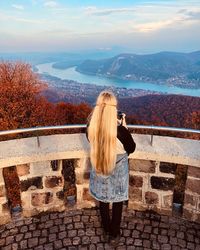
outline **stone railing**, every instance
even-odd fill
[[[37,137],[26,138],[0,142],[0,220],[1,224],[5,223],[12,219],[3,175],[4,169],[13,166],[16,170],[20,188],[21,205],[23,216],[31,216],[47,210],[56,211],[61,211],[71,207],[78,208],[95,206],[96,202],[91,197],[88,190],[89,184],[89,170],[90,166],[89,155],[89,145],[87,140],[85,134],[62,134],[58,135],[39,136],[39,142]],[[135,152],[129,156],[130,174],[129,196],[128,207],[138,210],[143,210],[150,209],[163,214],[171,214],[177,211],[177,205],[183,209],[179,215],[191,220],[200,222],[200,141],[160,136],[154,136],[153,145],[151,143],[151,135],[132,134],[137,146]],[[186,178],[182,181],[180,177],[184,171]],[[182,201],[176,200],[182,195]]]

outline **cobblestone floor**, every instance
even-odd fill
[[[46,213],[36,217],[20,220],[1,226],[0,227],[0,249],[4,250],[19,249],[49,250],[56,249],[65,249],[74,250],[78,249],[87,250],[85,249],[94,250],[113,249],[108,243],[104,242],[102,235],[102,229],[99,220],[99,211],[96,209],[83,209],[81,210],[74,210],[57,213]],[[177,218],[159,215],[154,213],[149,212],[127,211],[127,210],[123,212],[123,220],[121,224],[121,237],[119,245],[115,249],[121,250],[126,249],[130,250],[134,249],[138,250],[143,249],[179,250],[190,249],[200,250],[200,224],[190,222]]]

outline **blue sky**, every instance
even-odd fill
[[[143,0],[107,0],[105,1],[73,0],[0,0],[0,52],[20,52],[43,51],[69,51],[86,50],[90,49],[94,50],[111,50],[114,48],[120,48],[124,51],[138,53],[152,53],[162,51],[180,51],[187,52],[200,50],[200,1],[198,0],[153,1]]]

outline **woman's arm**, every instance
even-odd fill
[[[121,142],[123,144],[124,148],[128,155],[131,153],[133,153],[135,151],[136,145],[130,133],[127,128],[121,125],[119,127],[118,125],[117,133],[117,137]]]

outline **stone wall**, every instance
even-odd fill
[[[130,169],[129,192],[130,199],[129,202],[129,207],[136,209],[150,209],[159,212],[167,214],[171,214],[172,210],[173,192],[175,184],[175,173],[176,165],[171,163],[165,163],[156,161],[152,161],[135,159],[130,159],[129,162]]]
[[[200,222],[200,168],[189,166],[188,168],[188,172],[186,184],[185,197],[184,201],[183,216],[187,219],[196,221]]]
[[[90,162],[88,156],[88,143],[84,135],[64,135],[42,136],[39,147],[35,138],[29,138],[4,142],[0,142],[0,152],[4,152],[0,155],[0,222],[3,224],[11,219],[2,172],[3,167],[16,166],[17,173],[19,177],[23,216],[31,216],[47,210],[56,211],[61,211],[67,209],[97,206],[97,202],[89,195],[89,174]],[[199,141],[159,137],[155,136],[153,146],[151,146],[149,135],[134,135],[137,147],[135,152],[129,156],[130,175],[129,184],[129,198],[128,206],[133,209],[140,210],[150,209],[163,214],[172,214],[173,210],[174,194],[177,189],[177,177],[180,164],[184,164],[188,170],[188,177],[186,183],[183,183],[181,189],[185,195],[183,211],[183,217],[200,222],[200,192],[198,188],[200,181],[200,155],[198,151],[200,145]],[[185,152],[185,148],[191,148],[189,152]]]
[[[61,161],[58,161],[58,168],[53,169],[51,165],[51,161],[44,161],[42,162],[37,162],[28,164],[18,165],[16,166],[18,175],[20,180],[21,192],[22,207],[24,216],[30,216],[46,210],[60,210],[64,209],[63,203],[63,199],[60,199],[59,192],[63,190],[63,177],[61,173]]]

